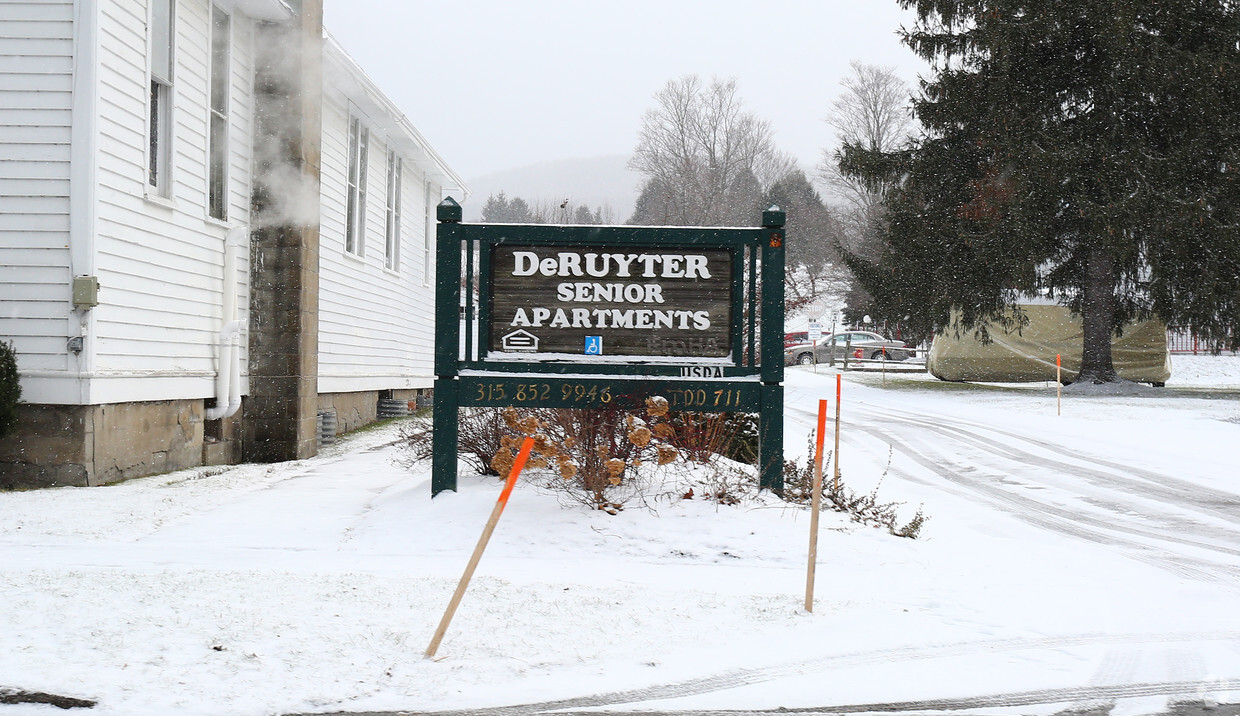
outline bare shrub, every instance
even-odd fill
[[[665,437],[685,454],[687,461],[707,464],[717,454],[742,463],[756,463],[758,458],[758,424],[756,415],[747,413],[723,413],[675,412],[669,414],[668,426],[671,432]]]
[[[749,463],[757,462],[757,425],[755,416],[746,414],[670,412],[665,398],[648,398],[643,410],[630,412],[595,409],[523,409],[469,408],[458,411],[459,455],[477,473],[507,477],[524,436],[534,436],[535,444],[528,467],[545,473],[539,483],[565,500],[616,513],[632,501],[643,500],[655,489],[651,470],[686,458],[702,469],[689,494],[725,505],[739,503],[744,496],[756,492],[756,472]],[[405,467],[432,457],[432,423],[425,417],[410,422],[402,431]]]
[[[498,408],[463,408],[458,411],[458,449],[460,457],[474,470],[480,474],[491,475],[499,474],[491,465],[492,459],[501,446],[502,439],[509,431]],[[433,448],[433,425],[430,417],[421,417],[407,423],[401,430],[402,450],[405,457],[403,463],[407,468],[415,462],[432,458]]]
[[[924,524],[929,519],[920,505],[912,518],[902,526],[899,522],[898,510],[905,502],[879,502],[877,497],[879,489],[890,468],[891,453],[889,448],[888,461],[878,482],[869,493],[859,494],[850,489],[841,478],[838,482],[824,474],[822,488],[822,509],[828,509],[849,515],[852,521],[865,525],[885,528],[891,535],[913,539],[918,537]],[[812,433],[807,440],[807,456],[803,465],[797,465],[795,461],[784,461],[784,500],[807,505],[812,499],[814,468],[814,443]],[[824,473],[830,462],[831,451],[827,451],[823,456]]]

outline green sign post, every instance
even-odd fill
[[[778,492],[782,490],[783,434],[784,212],[775,207],[763,212],[761,228],[583,226],[462,223],[462,208],[449,197],[438,206],[435,371],[433,422],[432,494],[456,489],[458,410],[463,407],[502,407],[639,409],[649,396],[663,396],[673,410],[704,412],[751,412],[759,414],[759,485]]]

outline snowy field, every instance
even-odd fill
[[[614,516],[566,504],[529,482],[520,483],[435,661],[422,655],[499,492],[498,481],[462,473],[459,492],[429,498],[429,465],[407,469],[395,463],[398,424],[361,432],[302,462],[190,470],[111,486],[0,494],[0,687],[97,700],[90,713],[112,716],[238,715],[394,710],[477,710],[528,703],[505,714],[565,710],[796,709],[1014,714],[1094,713],[1154,714],[1177,702],[1240,702],[1240,378],[1240,358],[1177,356],[1169,387],[1128,397],[1065,396],[1058,416],[1054,385],[953,385],[919,375],[845,374],[840,465],[846,485],[903,504],[903,519],[922,506],[929,519],[917,541],[823,515],[814,612],[803,610],[809,513],[765,495],[751,495],[736,507],[683,498],[685,483],[667,470],[648,489],[648,499]],[[803,455],[819,398],[834,398],[834,372],[788,370],[786,441],[789,455]],[[0,705],[0,716],[67,713],[49,705]]]

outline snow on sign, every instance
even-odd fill
[[[513,350],[503,340],[518,330],[531,337],[539,352],[600,355],[605,344],[607,355],[723,357],[729,355],[732,325],[732,254],[729,250],[705,248],[633,248],[611,251],[594,247],[497,245],[492,258],[491,351]]]

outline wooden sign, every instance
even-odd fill
[[[459,465],[459,409],[489,407],[640,410],[648,397],[662,397],[674,411],[745,412],[759,414],[759,485],[780,492],[783,482],[784,212],[774,205],[764,212],[758,227],[659,227],[464,223],[462,207],[449,197],[437,207],[432,494],[455,489]]]
[[[725,357],[730,353],[732,310],[732,253],[727,250],[699,248],[607,248],[579,246],[496,246],[491,262],[490,352],[554,353],[584,356],[620,356]]]

